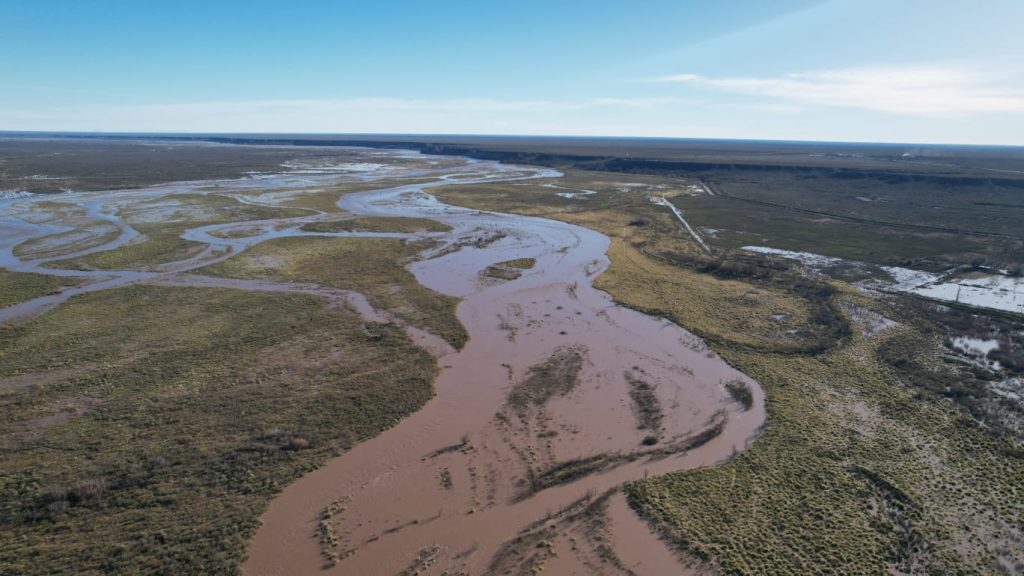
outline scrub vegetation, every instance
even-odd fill
[[[210,143],[201,138],[186,136],[175,138],[148,137],[70,138],[20,135],[16,137],[0,137],[0,170],[4,175],[4,183],[8,188],[46,194],[67,190],[88,191],[136,188],[168,182],[240,178],[256,174],[280,174],[285,163],[333,164],[359,155],[336,148],[283,146],[228,146]]]
[[[629,394],[633,404],[633,410],[637,423],[637,428],[651,432],[650,440],[645,439],[645,443],[655,443],[661,431],[664,414],[659,400],[655,392],[654,387],[644,380],[635,377],[627,372],[626,379],[629,390]]]
[[[314,222],[303,225],[302,230],[310,232],[398,232],[403,233],[428,232],[446,232],[452,230],[450,226],[437,221],[424,218],[380,217],[368,216],[342,220]]]
[[[97,252],[79,258],[57,261],[50,264],[55,267],[84,270],[144,269],[166,263],[183,260],[202,252],[203,244],[182,239],[180,236],[188,227],[158,224],[153,226],[141,225],[135,226],[141,235],[133,240],[113,250]]]
[[[807,272],[794,262],[732,250],[738,243],[719,233],[707,239],[716,250],[708,257],[665,207],[654,205],[650,198],[669,194],[689,218],[689,181],[671,178],[592,172],[571,172],[557,184],[597,191],[584,199],[566,199],[537,184],[447,187],[438,192],[447,202],[468,207],[550,217],[594,228],[610,236],[611,267],[595,283],[624,305],[671,319],[704,338],[717,354],[759,382],[766,389],[768,417],[763,435],[747,450],[724,465],[646,479],[627,486],[628,501],[684,553],[728,574],[1014,573],[1023,570],[1024,464],[1019,436],[993,426],[946,384],[962,380],[962,366],[941,361],[950,354],[943,341],[959,333],[1001,333],[988,322],[954,331],[942,307],[925,316],[907,296],[865,294],[844,281]],[[828,243],[833,226],[804,230],[799,222],[759,216],[778,230],[801,231],[807,244],[787,243],[785,249],[807,249],[812,242]],[[912,246],[897,241],[848,251],[885,262],[911,257]],[[746,395],[725,385],[727,393],[742,404]],[[991,242],[981,249],[993,255],[1002,250]],[[930,247],[920,257],[945,258]],[[733,222],[733,232],[747,224]]]
[[[307,215],[308,211],[292,208],[288,209],[274,208],[242,203],[233,198],[214,194],[179,194],[169,198],[161,198],[137,204],[119,214],[142,235],[113,250],[98,252],[72,260],[55,261],[52,265],[65,268],[113,270],[120,269],[143,269],[185,259],[197,254],[205,247],[202,243],[186,240],[180,237],[187,230],[200,226],[250,220],[254,221]]]
[[[340,214],[346,212],[337,205],[342,197],[354,192],[362,192],[390,188],[396,186],[433,181],[429,177],[427,178],[381,178],[370,181],[346,182],[335,183],[325,186],[317,186],[293,189],[296,193],[279,203],[286,207],[310,209],[327,213],[336,213]],[[251,193],[257,196],[265,191],[256,190]]]
[[[531,368],[525,378],[513,386],[507,397],[507,404],[521,419],[526,419],[531,408],[544,406],[550,399],[568,394],[579,384],[579,375],[585,361],[585,350],[569,347],[559,349],[543,362]]]
[[[441,337],[458,350],[467,342],[468,334],[454,313],[458,299],[433,291],[419,284],[414,275],[405,266],[426,247],[420,243],[410,243],[394,238],[365,238],[293,237],[267,241],[223,262],[199,270],[204,274],[235,278],[265,278],[296,282],[310,282],[337,289],[354,291],[364,294],[375,308],[388,312],[403,321]]]
[[[595,283],[621,304],[674,321],[702,337],[714,353],[759,382],[766,392],[767,426],[749,449],[719,466],[642,479],[626,486],[627,501],[682,553],[725,574],[1024,574],[1024,411],[1020,403],[1024,346],[1021,317],[864,290],[852,283],[870,272],[854,267],[812,270],[773,255],[738,250],[749,244],[936,271],[955,268],[1019,271],[1024,252],[1019,223],[1019,159],[999,150],[947,151],[921,162],[885,147],[857,147],[844,152],[808,145],[637,142],[626,159],[598,140],[411,143],[424,150],[558,166],[564,179],[435,188],[444,201],[473,208],[556,218],[608,234],[611,266]],[[263,508],[285,485],[353,445],[396,423],[428,400],[437,363],[394,323],[373,323],[311,295],[140,285],[80,295],[27,323],[0,327],[0,573],[235,573]],[[378,311],[463,347],[468,336],[455,315],[457,300],[422,287],[405,267],[429,244],[393,238],[294,237],[271,240],[200,271],[213,276],[309,283],[362,293]],[[282,161],[339,161],[319,148],[231,147],[181,142],[0,141],[0,167],[23,188],[38,192],[115,188],[193,178],[236,177],[251,171],[279,171]],[[722,432],[721,418],[695,436],[670,443],[657,435],[662,415],[650,384],[625,374],[638,426],[650,433],[638,451],[558,461],[545,455],[544,404],[571,392],[585,359],[584,351],[566,348],[513,384],[498,421],[524,443],[512,446],[531,469],[525,496],[633,458],[671,454],[701,445]],[[179,237],[195,225],[335,212],[337,200],[362,182],[305,190],[272,209],[217,194],[177,194],[172,202],[137,203],[123,217],[144,236],[116,249],[58,263],[84,269],[149,268],[197,254],[202,247]],[[587,500],[525,533],[495,559],[494,569],[540,569],[548,559],[561,517],[584,526],[594,509]],[[55,257],[114,239],[118,230],[83,218],[72,231],[30,241],[17,249],[18,255]],[[306,225],[308,231],[445,232],[445,224],[423,219],[358,218]],[[0,307],[59,290],[77,280],[0,271]],[[512,280],[535,264],[530,258],[493,264],[482,275]],[[752,392],[737,380],[720,386],[740,407],[751,407]],[[320,523],[322,542],[332,542],[331,514],[344,512],[340,503]],[[686,230],[660,199],[669,197],[695,231]],[[69,204],[37,202],[39,209],[81,211]],[[492,243],[496,236],[465,241],[465,246]],[[441,471],[437,481],[447,489],[453,480]],[[57,147],[60,167],[47,157]]]
[[[502,280],[513,280],[521,277],[523,270],[532,269],[535,265],[537,261],[533,258],[519,258],[511,260],[499,262],[486,268],[481,274],[486,277]]]
[[[394,325],[365,323],[356,315],[313,296],[201,288],[135,286],[77,296],[57,309],[22,325],[0,327],[0,416],[2,440],[0,494],[0,572],[7,574],[99,573],[235,573],[265,504],[284,486],[359,441],[381,432],[421,406],[431,395],[436,362]]]
[[[68,287],[77,285],[80,280],[72,277],[63,277],[32,273],[21,273],[0,269],[0,308],[10,306],[58,291]]]
[[[69,255],[79,251],[101,246],[117,239],[121,233],[120,229],[113,225],[105,222],[92,220],[84,222],[75,229],[28,240],[15,246],[12,252],[18,258],[24,260],[46,259]]]

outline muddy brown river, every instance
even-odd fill
[[[607,267],[608,238],[597,232],[562,222],[446,206],[429,194],[430,188],[455,182],[478,183],[558,177],[555,171],[465,159],[459,166],[399,168],[398,176],[433,177],[433,181],[345,195],[338,205],[356,215],[428,217],[451,225],[453,232],[430,235],[442,242],[409,267],[424,286],[462,299],[457,311],[471,338],[458,352],[415,330],[413,336],[437,355],[440,367],[435,396],[423,409],[290,485],[270,504],[250,545],[243,572],[252,575],[338,574],[527,574],[542,568],[552,574],[681,574],[688,569],[627,506],[619,486],[650,475],[719,464],[748,447],[765,421],[761,387],[711,352],[700,339],[675,324],[621,307],[591,284]],[[308,217],[213,225],[188,230],[184,236],[208,245],[201,255],[154,270],[88,274],[84,287],[0,311],[0,321],[36,315],[76,292],[142,282],[199,285],[212,283],[185,273],[271,238],[300,234],[299,225],[325,216],[312,210]],[[25,224],[33,200],[0,205],[0,220],[18,224],[19,234],[0,238],[0,264],[17,270],[55,272],[43,260],[26,262],[13,256],[14,239],[54,233],[53,223]],[[139,201],[128,192],[82,194],[93,212],[121,229],[119,239],[86,251],[107,250],[135,232],[118,216],[120,204]],[[490,265],[518,258],[535,258],[536,265],[510,281],[481,275]],[[211,187],[206,183],[149,188],[135,193],[162,197]],[[373,173],[308,175],[303,184],[358,178],[372,188]],[[239,282],[231,288],[318,292],[318,287]],[[242,226],[263,228],[255,235],[233,239],[211,234]],[[748,406],[737,402],[726,387],[746,388],[754,401]],[[218,192],[248,186],[244,180],[219,182]],[[286,190],[292,185],[284,175],[265,189]],[[245,201],[277,205],[271,196],[247,195]],[[320,291],[324,298],[343,298],[347,295]]]

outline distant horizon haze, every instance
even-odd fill
[[[0,131],[491,135],[665,138],[974,145],[1024,145],[1024,8],[1018,0],[928,2],[924,0],[725,0],[715,2],[652,0],[626,5],[612,1],[547,3],[536,0],[474,4],[444,0],[427,5],[406,0],[374,4],[309,0],[284,5],[270,0],[151,3],[112,0],[39,2],[0,0],[5,49],[1,52]]]

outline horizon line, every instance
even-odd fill
[[[409,137],[416,138],[494,138],[525,139],[610,140],[711,142],[766,143],[808,145],[899,146],[922,147],[1003,148],[1024,148],[1024,144],[992,144],[850,140],[823,140],[801,139],[662,136],[592,135],[457,133],[405,133],[383,132],[202,132],[157,130],[153,131],[102,131],[50,130],[0,130],[0,136],[45,136],[108,137],[134,137],[169,138],[193,137],[202,138],[233,137],[364,137],[387,138]]]

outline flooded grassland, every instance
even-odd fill
[[[735,201],[693,179],[569,170],[556,184],[594,193],[580,197],[556,196],[550,188],[509,183],[447,187],[436,192],[448,204],[555,218],[599,230],[610,238],[610,268],[594,282],[626,306],[671,319],[701,336],[715,352],[765,387],[768,418],[764,433],[749,449],[723,465],[651,477],[627,484],[628,501],[680,550],[729,574],[924,573],[1015,573],[1023,571],[1020,487],[1024,482],[1021,388],[1021,320],[1004,312],[916,298],[886,287],[889,275],[865,276],[866,265],[825,266],[822,260],[804,263],[770,251],[752,252],[741,248],[751,243],[750,222],[770,221],[757,240],[805,251],[799,242],[826,247],[839,238],[852,254],[876,242],[881,234],[821,224],[816,227],[773,212],[737,211]]]
[[[670,471],[720,464],[747,448],[765,420],[760,386],[711,352],[700,339],[667,320],[626,309],[591,285],[608,267],[608,237],[569,223],[447,206],[429,194],[434,187],[556,179],[554,171],[389,151],[344,151],[337,160],[295,161],[278,173],[233,180],[185,182],[140,189],[12,197],[0,203],[0,262],[15,294],[0,312],[5,461],[4,524],[17,537],[4,543],[3,557],[22,572],[52,573],[77,569],[118,572],[149,565],[184,571],[231,571],[247,551],[246,573],[313,573],[329,568],[343,573],[525,573],[547,566],[564,573],[676,572],[680,559],[634,516],[617,490],[623,483]]]

